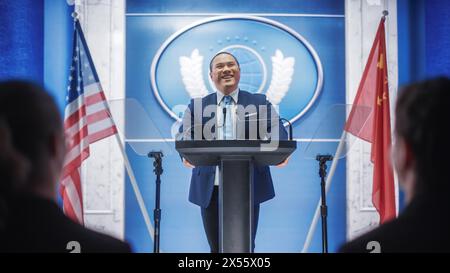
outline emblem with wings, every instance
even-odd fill
[[[266,92],[267,99],[274,105],[279,105],[289,90],[290,85],[292,81],[292,77],[294,72],[295,58],[293,57],[284,57],[283,53],[278,49],[277,49],[274,56],[271,57],[272,63],[272,75],[271,82]],[[183,83],[187,92],[191,98],[197,98],[205,96],[209,93],[205,85],[203,78],[203,56],[201,56],[198,49],[194,49],[190,56],[182,56],[179,58],[181,75]]]

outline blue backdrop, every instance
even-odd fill
[[[43,58],[44,36],[43,21],[44,6],[43,1],[35,1],[19,0],[17,1],[0,1],[0,80],[14,78],[27,78],[42,83],[43,81]]]
[[[127,96],[138,98],[152,118],[164,127],[173,122],[156,102],[150,88],[150,63],[159,45],[173,33],[187,22],[191,22],[207,16],[165,16],[164,13],[215,13],[238,12],[323,14],[344,15],[343,1],[241,1],[228,1],[226,6],[220,1],[127,1]],[[0,1],[0,80],[15,78],[30,79],[44,84],[57,99],[59,107],[63,110],[70,55],[72,28],[71,9],[64,0],[17,0],[13,1]],[[318,180],[315,161],[304,159],[304,143],[299,142],[300,148],[295,154],[289,166],[284,169],[273,169],[277,197],[263,205],[260,226],[257,239],[256,251],[300,251],[319,195]],[[449,52],[450,2],[437,0],[398,0],[399,58],[399,85],[431,76],[443,74],[450,75]],[[325,80],[322,94],[309,112],[294,125],[296,138],[307,138],[314,134],[314,127],[321,118],[321,111],[330,104],[344,101],[344,19],[340,17],[333,18],[296,16],[268,17],[283,22],[303,35],[315,48],[323,63]],[[206,239],[202,229],[198,208],[187,202],[189,171],[183,168],[176,156],[168,156],[164,161],[163,194],[162,250],[167,251],[207,251]],[[337,175],[341,178],[334,181],[329,197],[330,209],[330,247],[333,251],[339,243],[344,240],[345,214],[344,164],[340,164]],[[151,251],[151,242],[144,228],[143,221],[127,180],[126,199],[126,236],[138,251]],[[150,213],[153,207],[154,177],[149,159],[138,157],[131,148],[127,149],[132,160]],[[320,228],[315,235],[312,251],[320,251]],[[168,18],[182,21],[180,25],[159,23]],[[138,16],[137,13],[152,13]]]
[[[316,51],[323,65],[324,82],[322,92],[311,108],[304,116],[294,123],[294,138],[306,139],[298,142],[299,148],[293,155],[288,166],[282,169],[272,168],[276,197],[261,205],[261,213],[256,242],[256,252],[298,252],[302,249],[320,194],[320,181],[318,175],[318,166],[315,160],[306,158],[305,147],[311,137],[340,138],[340,132],[330,119],[330,129],[316,136],[316,131],[331,106],[337,103],[345,103],[344,1],[283,1],[281,5],[272,1],[257,1],[253,2],[233,1],[223,4],[213,1],[166,1],[156,4],[146,1],[129,1],[127,3],[126,32],[126,96],[137,100],[142,104],[151,120],[158,126],[163,136],[154,136],[152,148],[157,149],[161,144],[157,138],[170,138],[170,127],[174,121],[161,106],[153,93],[150,76],[152,62],[159,48],[174,33],[189,24],[210,17],[212,13],[264,13],[263,17],[277,21],[289,27],[304,37]],[[161,250],[165,252],[208,252],[208,247],[201,220],[200,209],[187,201],[191,171],[182,166],[179,155],[175,152],[164,157],[164,173],[162,177],[162,197]],[[329,212],[329,247],[332,252],[345,240],[345,160],[341,160],[328,196]],[[136,251],[152,252],[152,242],[147,232],[132,189],[128,180],[126,186],[126,239],[132,243]],[[137,155],[134,150],[128,147],[128,152],[149,212],[153,212],[155,179],[151,162],[148,158]],[[285,46],[269,36],[256,42],[270,45],[263,48],[277,47],[285,51],[286,57],[290,56]],[[172,72],[164,75],[170,82],[181,81],[178,60],[174,59]],[[310,251],[321,252],[320,227],[319,222]],[[295,89],[288,99],[293,105],[300,104],[300,95],[295,95]],[[181,85],[181,89],[165,91],[175,93],[175,96],[187,96]],[[321,145],[325,151],[333,150],[336,143],[325,143]],[[207,47],[201,52],[205,57],[203,68],[209,64]],[[302,67],[300,61],[296,68],[300,74]],[[223,40],[224,46],[228,39],[224,36]],[[190,48],[184,55],[190,55]],[[184,102],[188,104],[188,96]],[[186,41],[186,47],[191,46]],[[199,49],[205,45],[199,44]]]
[[[13,79],[25,79],[37,82],[44,85],[55,98],[62,114],[64,106],[65,93],[67,89],[68,72],[71,56],[71,46],[73,31],[73,21],[70,15],[73,10],[73,6],[68,6],[66,0],[38,0],[34,1],[26,0],[18,0],[16,1],[0,1],[0,80]]]

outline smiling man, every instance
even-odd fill
[[[183,125],[179,131],[186,135],[184,128],[201,128],[203,133],[207,124],[212,124],[211,130],[211,138],[205,136],[204,132],[199,138],[190,134],[191,138],[208,140],[209,139],[229,140],[238,139],[266,139],[267,135],[252,131],[249,125],[248,117],[252,116],[257,120],[264,120],[269,133],[268,138],[276,138],[280,140],[287,140],[287,133],[279,119],[278,115],[272,106],[267,100],[265,95],[259,94],[254,94],[239,89],[239,84],[241,71],[238,59],[229,52],[220,52],[211,59],[210,66],[210,77],[217,91],[202,98],[192,99],[183,119]],[[209,244],[211,252],[218,252],[219,248],[218,243],[219,239],[218,200],[219,172],[217,166],[194,166],[183,158],[184,165],[193,168],[190,189],[189,198],[191,202],[200,206],[203,223]],[[252,244],[253,250],[258,220],[260,203],[272,199],[275,195],[269,166],[255,165],[253,177],[254,191],[254,211]],[[240,115],[249,109],[253,109],[254,113],[244,115]],[[239,123],[245,123],[245,127],[239,126]],[[284,166],[287,161],[279,165]],[[198,118],[199,111],[202,117]]]
[[[240,68],[239,63],[233,55],[226,52],[222,52],[213,57],[210,63],[210,76],[214,83],[217,89],[225,95],[229,95],[238,89],[238,85],[240,80]]]

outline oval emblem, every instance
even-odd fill
[[[158,101],[165,111],[174,119],[180,121],[184,108],[179,105],[184,105],[192,98],[204,96],[215,91],[209,76],[209,62],[214,55],[221,51],[228,51],[236,56],[241,66],[241,77],[239,89],[255,93],[263,93],[275,105],[279,107],[280,116],[288,119],[293,123],[309,110],[321,92],[323,81],[323,71],[321,62],[317,53],[308,41],[298,33],[285,25],[270,19],[252,16],[219,16],[202,20],[188,26],[176,32],[164,42],[157,52],[152,62],[150,74],[152,89]]]

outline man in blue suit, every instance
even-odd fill
[[[181,130],[186,135],[185,129],[189,129],[189,138],[202,139],[271,139],[284,140],[288,139],[287,133],[273,107],[267,100],[265,95],[259,94],[253,94],[239,89],[240,71],[239,61],[233,55],[227,52],[220,52],[213,57],[210,63],[210,78],[214,83],[217,91],[202,98],[192,99],[184,118]],[[218,252],[218,184],[218,166],[194,166],[183,158],[184,165],[193,169],[190,188],[189,201],[200,206],[203,223],[209,244],[212,252]],[[253,250],[259,214],[259,203],[272,199],[275,195],[269,166],[255,165],[253,178],[254,190]],[[250,126],[250,122],[252,118],[257,121],[264,121],[267,134],[261,133],[261,129]],[[287,165],[287,160],[277,165],[282,166]],[[201,135],[195,134],[196,129],[200,129]],[[204,130],[209,125],[210,130]],[[259,127],[261,122],[257,122]]]

